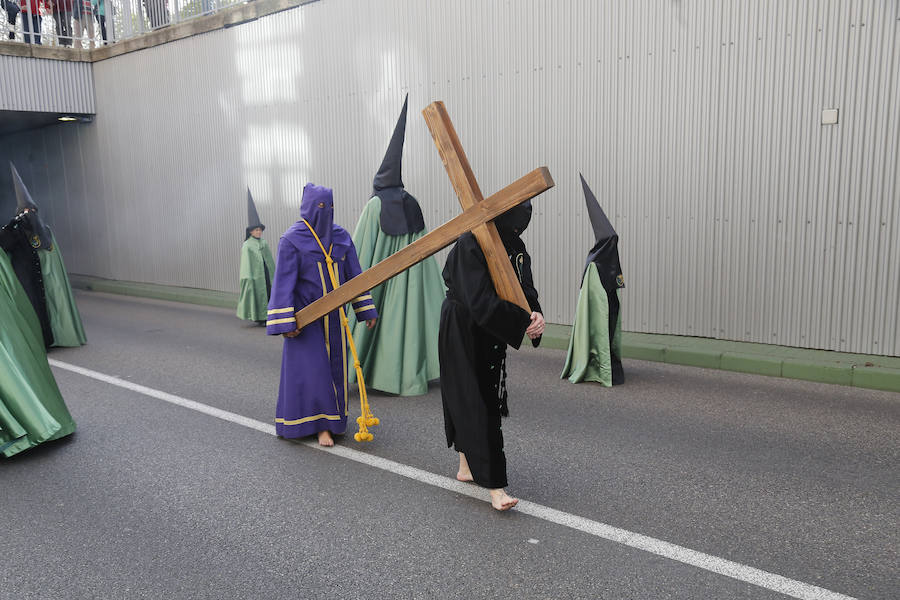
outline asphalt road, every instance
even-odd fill
[[[57,368],[53,370],[79,428],[75,436],[0,462],[0,598],[676,598],[785,598],[781,594],[514,511],[499,515],[484,502],[290,442]],[[854,597],[897,598],[900,513],[900,394],[637,361],[625,361],[627,384],[611,389],[559,380],[565,352],[527,349],[509,355],[510,418],[504,424],[511,493],[527,500]],[[78,291],[77,297],[90,342],[84,348],[52,350],[50,357],[269,423],[273,417],[282,342],[218,309]],[[371,393],[371,404],[382,422],[372,443],[356,444],[348,435],[338,443],[440,475],[453,476],[457,458],[444,444],[439,389],[435,385],[425,397],[399,398]]]

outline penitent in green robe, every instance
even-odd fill
[[[254,321],[266,321],[271,284],[275,269],[275,262],[268,243],[263,239],[258,239],[251,236],[244,241],[241,251],[240,268],[240,295],[237,308],[237,316],[242,319]]]
[[[357,322],[353,315],[349,315],[354,340],[360,359],[366,386],[384,392],[406,396],[424,395],[427,391],[428,382],[439,378],[438,335],[441,308],[446,292],[437,261],[430,257],[370,291],[379,315],[375,328],[368,330],[364,322]],[[358,222],[353,238],[362,269],[367,269],[425,235],[427,230],[397,236],[385,234],[380,227],[381,200],[374,195],[367,204]],[[351,380],[355,380],[355,373],[351,368]]]
[[[6,254],[0,249],[0,323],[4,324],[0,330],[0,454],[9,457],[45,441],[61,438],[75,431],[75,423],[65,405],[47,361],[40,325],[36,314],[14,272]]]
[[[37,251],[41,266],[41,270],[51,328],[53,335],[53,346],[60,347],[76,347],[86,344],[86,336],[61,253],[52,232],[50,249],[41,249]]]
[[[565,365],[560,378],[568,378],[570,382],[575,383],[586,381],[598,382],[607,387],[612,387],[611,349],[616,356],[621,356],[621,310],[617,319],[615,331],[610,342],[609,327],[609,299],[600,279],[596,265],[591,262],[585,272],[577,304],[576,315]]]

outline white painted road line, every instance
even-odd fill
[[[644,551],[802,600],[857,600],[852,597],[684,547],[528,501],[520,501],[515,511],[630,547]],[[276,433],[274,424],[270,424],[141,385],[116,377],[49,358],[50,365],[81,375],[272,435]],[[341,446],[325,448],[312,441],[302,443],[311,448],[364,464],[430,485],[483,501],[489,502],[488,493],[481,488],[397,462]]]

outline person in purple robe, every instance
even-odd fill
[[[286,438],[297,438],[317,434],[319,443],[324,446],[333,446],[332,434],[344,434],[347,423],[348,370],[346,333],[337,310],[298,331],[294,313],[333,289],[325,254],[330,255],[340,284],[362,273],[358,257],[350,235],[345,229],[333,223],[333,194],[331,189],[309,183],[304,187],[301,206],[301,219],[289,228],[279,241],[275,271],[267,314],[267,334],[284,336],[283,357],[275,421],[277,434]],[[372,328],[378,315],[370,293],[365,293],[351,302],[357,318]]]

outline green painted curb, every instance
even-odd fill
[[[545,348],[561,350],[568,350],[569,343],[569,339],[565,337],[552,336],[548,336],[545,334],[541,339],[541,348]],[[530,346],[530,340],[526,337],[523,343],[523,347]]]
[[[645,343],[623,343],[622,348],[623,358],[628,358],[640,360],[645,360],[657,362],[665,362],[666,358],[666,349],[665,345]]]
[[[692,366],[717,369],[721,367],[721,359],[722,353],[716,350],[700,348],[693,348],[674,346],[665,349],[665,362],[670,363]]]
[[[853,367],[852,382],[853,387],[859,387],[889,391],[900,392],[900,377],[896,370],[876,367],[857,366]]]
[[[568,349],[571,332],[571,327],[563,325],[547,323],[541,341],[541,347],[546,348],[564,350]],[[523,347],[530,347],[530,340],[525,336],[523,343]]]
[[[843,365],[832,363],[823,363],[798,359],[785,359],[782,364],[782,376],[789,378],[851,386],[852,382],[853,369],[851,364]]]
[[[774,358],[761,355],[732,352],[724,352],[721,358],[721,369],[725,370],[771,376],[782,376],[782,366],[783,360],[780,358]]]
[[[900,357],[855,354],[745,342],[637,332],[623,332],[622,353],[624,358],[719,369],[760,375],[775,376],[889,391],[900,392]],[[104,279],[90,276],[69,274],[73,287],[95,291],[188,303],[236,310],[238,294],[219,291]],[[572,326],[548,323],[540,347],[562,350],[568,349]],[[530,347],[530,340],[524,339],[522,347]]]
[[[69,276],[73,287],[93,291],[195,304],[236,310],[239,294],[194,288],[189,288],[103,279],[76,275]]]

